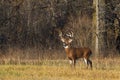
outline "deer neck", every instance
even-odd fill
[[[68,53],[71,47],[69,46],[71,45],[66,45],[68,46],[64,46],[66,54],[67,53]]]

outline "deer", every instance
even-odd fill
[[[86,63],[87,67],[86,68],[90,67],[92,70],[92,61],[89,59],[92,54],[92,52],[90,48],[82,47],[80,48],[79,46],[78,48],[74,47],[71,46],[71,42],[73,41],[73,32],[70,32],[66,34],[66,38],[64,38],[62,33],[63,32],[59,31],[59,35],[60,39],[63,43],[63,46],[65,50],[67,56],[70,62],[70,64],[74,66],[74,68],[76,64],[76,60],[80,58],[83,58],[85,63]]]

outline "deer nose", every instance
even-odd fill
[[[63,43],[63,47],[67,46],[67,44],[65,43]]]
[[[63,42],[63,47],[66,48],[70,47],[67,45],[69,44],[64,43]]]

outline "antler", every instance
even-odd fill
[[[71,31],[67,33],[66,36],[70,37],[71,39],[73,36],[73,32]]]
[[[59,35],[59,36],[62,42],[65,42],[65,39],[63,38],[62,31],[60,30],[58,31]]]
[[[62,31],[59,30],[58,33],[60,38],[61,36],[62,38]]]
[[[66,39],[65,36],[63,38],[63,34],[61,30],[58,30],[58,33],[60,38],[62,42],[71,43],[72,42],[73,32],[71,31],[66,34]]]

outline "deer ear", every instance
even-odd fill
[[[72,39],[69,39],[69,43],[73,42],[72,41]]]

